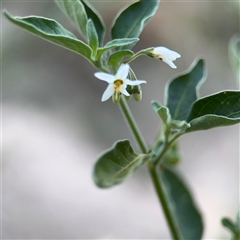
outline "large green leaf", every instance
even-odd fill
[[[177,227],[179,234],[182,236],[181,239],[192,240],[200,240],[202,235],[203,229],[203,225],[202,221],[201,216],[186,185],[176,173],[169,169],[165,167],[163,167],[159,175],[161,182],[163,180],[165,193],[167,197],[168,203],[172,206],[170,210],[174,217],[176,221],[175,223]]]
[[[122,140],[124,141],[119,141],[110,149],[101,156],[96,163],[94,167],[93,174],[93,178],[97,186],[103,188],[107,188],[120,183],[127,179],[138,167],[150,159],[151,154],[139,154],[134,151],[131,146],[129,140]]]
[[[18,26],[23,28],[31,33],[40,37],[46,40],[68,49],[82,55],[83,56],[88,59],[92,58],[91,57],[91,52],[92,52],[90,47],[81,41],[76,38],[72,33],[68,31],[61,25],[54,20],[41,17],[34,16],[24,17],[14,17],[5,11],[4,14],[10,21]]]
[[[223,126],[227,126],[235,124],[240,122],[240,91],[224,91],[199,99],[193,104],[188,117],[186,121],[190,123],[191,127],[186,130],[188,132],[199,130],[204,130],[216,127]]]
[[[77,28],[83,36],[87,37],[87,23],[90,18],[93,22],[95,27],[98,35],[99,45],[100,46],[101,46],[104,35],[104,31],[105,31],[103,22],[101,17],[99,13],[95,10],[91,4],[86,1],[80,0],[74,0],[76,1],[70,0],[55,0],[55,2],[70,20]]]
[[[165,99],[166,105],[169,109],[171,115],[174,120],[186,120],[187,117],[192,104],[198,97],[198,90],[200,86],[205,80],[205,65],[203,59],[196,59],[191,66],[185,73],[173,78],[166,86],[166,93]]]
[[[127,7],[119,13],[115,20],[111,31],[112,39],[125,38],[130,38],[139,37],[144,27],[150,19],[155,13],[158,7],[160,1],[158,0],[140,0],[136,2]],[[132,48],[134,44],[130,44],[129,46],[122,47],[122,49]]]

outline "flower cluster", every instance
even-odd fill
[[[96,78],[105,81],[109,84],[107,88],[103,93],[101,101],[105,101],[108,100],[112,95],[113,102],[116,103],[119,101],[121,93],[122,94],[126,96],[130,96],[129,92],[127,90],[127,86],[137,86],[141,84],[147,82],[144,80],[132,80],[128,79],[129,70],[130,68],[129,64],[122,64],[115,75],[110,74],[102,72],[97,72],[94,74]],[[161,60],[168,64],[171,68],[176,68],[175,63],[174,65],[173,61],[182,56],[176,52],[164,47],[154,47],[149,54],[150,56]]]

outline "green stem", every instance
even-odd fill
[[[122,95],[119,102],[119,104],[120,108],[128,124],[130,129],[131,129],[134,136],[139,146],[143,153],[147,153],[148,149],[146,144],[140,131],[134,119],[126,101],[124,97]]]
[[[154,160],[154,162],[153,160],[155,166],[159,164],[158,163],[162,160],[162,158],[169,148],[175,141],[176,139],[180,137],[183,133],[178,133],[180,134],[176,134],[170,141],[166,141],[164,144],[164,145],[161,149],[161,150],[157,155]]]
[[[174,216],[172,215],[170,203],[166,197],[166,195],[164,191],[164,188],[163,183],[158,176],[157,172],[156,167],[151,161],[148,161],[148,169],[151,176],[152,181],[154,185],[156,191],[161,205],[169,228],[173,239],[176,240],[180,240],[181,238],[174,220]]]
[[[133,55],[124,62],[124,63],[128,63],[132,61],[141,55],[149,55],[150,53],[154,48],[152,47],[150,48],[144,49],[140,51]]]
[[[164,213],[172,236],[174,240],[181,240],[180,235],[178,231],[177,232],[177,227],[175,223],[174,217],[171,212],[170,207],[171,209],[171,204],[172,203],[167,200],[166,194],[164,191],[163,183],[162,182],[158,176],[156,168],[158,162],[170,146],[175,140],[179,135],[178,135],[174,138],[162,148],[162,150],[158,155],[155,162],[151,161],[152,160],[148,161],[148,167],[151,178],[152,181],[154,186]],[[137,142],[143,153],[147,153],[148,149],[142,136],[138,128],[130,110],[124,97],[121,96],[119,103],[119,106]]]

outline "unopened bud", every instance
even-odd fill
[[[132,92],[132,86],[128,85],[127,86],[126,88],[127,92],[131,95],[127,96],[125,94],[125,99],[129,100],[131,98]]]
[[[141,85],[136,85],[138,86],[134,86],[132,89],[132,92],[133,96],[136,101],[141,101],[142,97],[142,90],[140,86]]]

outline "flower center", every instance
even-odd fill
[[[123,80],[119,79],[118,79],[114,81],[114,92],[120,93],[120,88],[123,83]]]

